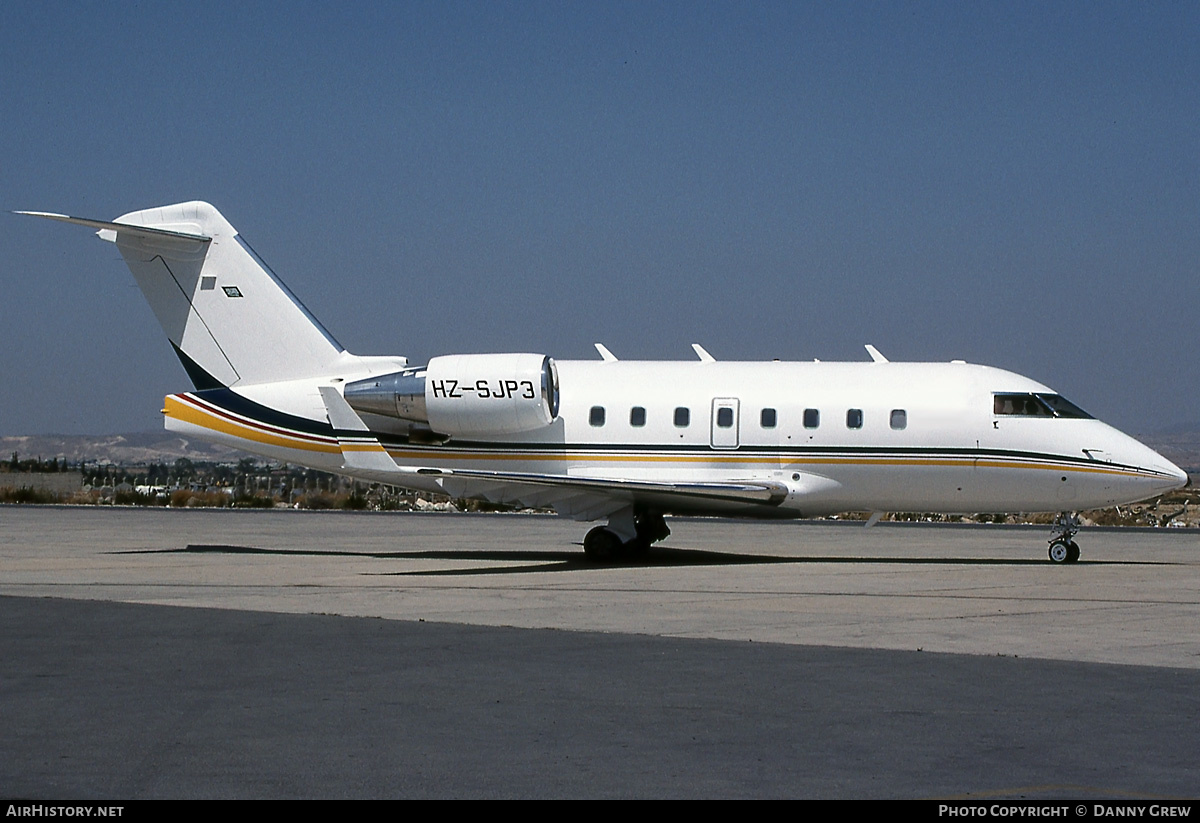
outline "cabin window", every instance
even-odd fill
[[[646,411],[644,407],[632,407],[630,414],[630,425],[634,427],[643,427],[646,422]]]
[[[775,409],[771,408],[764,408],[761,412],[760,422],[762,428],[767,429],[775,428],[777,424],[777,414]]]
[[[677,407],[674,411],[674,424],[676,427],[683,428],[688,427],[690,423],[690,410],[685,407]]]
[[[819,410],[810,408],[804,410],[803,419],[803,424],[806,429],[815,429],[819,427],[820,417]]]
[[[863,413],[861,409],[848,409],[846,417],[846,424],[848,429],[861,429],[863,425]]]
[[[906,428],[907,424],[907,417],[906,410],[900,409],[893,409],[890,414],[890,427],[894,430],[902,430]]]
[[[717,412],[717,426],[721,428],[731,428],[733,425],[733,409],[728,407],[720,407]]]
[[[602,427],[605,423],[605,408],[601,406],[594,406],[590,408],[589,417],[589,422],[592,427]]]

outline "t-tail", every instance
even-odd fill
[[[342,347],[269,268],[222,215],[209,203],[196,201],[131,212],[108,222],[40,212],[20,212],[99,229],[98,235],[117,246],[197,390],[202,390],[316,377],[335,371],[348,359]]]

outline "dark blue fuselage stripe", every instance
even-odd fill
[[[937,457],[979,460],[996,459],[1048,461],[1068,465],[1109,468],[1145,472],[1146,468],[1116,463],[1102,463],[1084,458],[1050,453],[1000,449],[857,446],[809,446],[774,445],[712,450],[713,455],[740,455],[750,457],[778,457],[782,460],[817,456],[892,457]],[[634,452],[645,455],[708,454],[703,445],[679,445],[620,443],[573,443],[470,441],[452,441],[436,445],[414,444],[402,436],[383,433],[372,433],[385,448],[389,447],[428,452],[432,456],[471,451],[491,451],[500,455],[511,451],[553,453],[596,454]],[[229,388],[193,392],[195,396],[221,409],[259,423],[322,437],[349,439],[363,437],[362,431],[336,430],[328,423],[281,412],[248,399]]]

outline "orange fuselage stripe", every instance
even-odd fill
[[[401,449],[384,449],[379,443],[349,443],[321,442],[312,435],[290,434],[256,422],[242,422],[172,396],[166,398],[164,414],[194,425],[260,444],[332,454],[348,451],[361,452],[384,450],[394,459],[417,463],[444,461],[496,462],[500,461],[659,464],[667,463],[740,464],[783,466],[810,465],[923,466],[1038,469],[1043,470],[1139,477],[1140,472],[1108,466],[1088,466],[995,459],[946,458],[754,456],[740,454],[736,452],[686,455],[645,454],[641,453],[607,454],[531,451],[502,453],[451,450],[433,451],[408,451]]]

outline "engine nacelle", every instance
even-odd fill
[[[451,436],[480,436],[526,432],[549,426],[558,416],[559,396],[557,372],[552,358],[539,354],[478,354],[434,357],[424,369],[409,370],[347,384],[344,394],[349,406],[360,412],[384,415],[426,424],[435,432]]]

